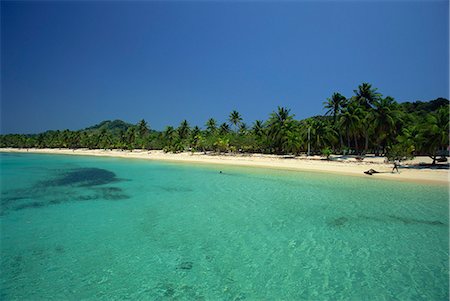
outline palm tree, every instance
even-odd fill
[[[79,147],[80,146],[81,136],[79,131],[74,131],[71,137],[71,143],[70,147],[74,149]]]
[[[301,147],[303,143],[303,141],[300,134],[300,130],[298,126],[294,126],[294,123],[290,124],[292,125],[286,128],[285,134],[285,138],[282,143],[283,150],[287,153],[291,153],[297,155],[300,153]]]
[[[200,128],[197,126],[195,126],[190,132],[189,145],[191,149],[199,149],[200,145],[201,145],[202,135]]]
[[[346,97],[337,92],[333,94],[331,98],[327,98],[327,101],[323,103],[325,109],[328,109],[326,113],[326,115],[332,115],[334,123],[338,122],[337,121],[337,117],[340,112],[341,109],[345,103],[346,99]]]
[[[110,139],[107,130],[104,128],[102,128],[97,138],[96,146],[99,148],[105,149],[109,146],[110,142]]]
[[[149,130],[147,122],[143,119],[142,119],[137,125],[139,136],[143,139],[149,132]]]
[[[255,149],[259,152],[264,152],[266,145],[266,140],[264,122],[261,120],[256,120],[253,125],[251,131],[255,138],[255,144],[254,149]]]
[[[239,134],[244,135],[247,133],[248,129],[247,124],[243,122],[242,122],[239,127]]]
[[[240,113],[235,110],[234,110],[230,113],[229,118],[229,120],[232,126],[233,125],[237,130],[237,128],[240,124],[242,120],[242,116],[241,118]]]
[[[131,126],[127,129],[126,136],[127,148],[129,149],[133,149],[135,145],[136,135],[136,130],[135,126]]]
[[[260,137],[264,134],[264,122],[260,120],[256,120],[253,125],[252,130],[255,135],[255,136]]]
[[[178,135],[180,138],[181,139],[185,139],[189,136],[190,128],[188,123],[187,120],[183,120],[177,130],[178,131]]]
[[[369,108],[373,105],[373,103],[381,97],[381,94],[376,92],[378,88],[372,88],[371,84],[367,83],[362,83],[362,84],[358,86],[358,90],[354,90],[355,95],[360,105],[361,105],[368,109]]]
[[[419,135],[421,141],[420,145],[421,149],[429,155],[429,157],[433,159],[433,166],[436,162],[437,156],[446,153],[446,149],[449,144],[449,106],[443,106],[436,112],[427,114],[425,122],[421,125],[421,129]]]
[[[230,132],[230,128],[228,124],[226,123],[222,123],[220,126],[219,130],[219,134],[221,135],[225,135],[229,133]]]
[[[330,147],[336,144],[338,135],[329,121],[319,120],[315,120],[311,127],[311,135],[313,138],[313,144],[316,150],[318,151],[326,147]]]
[[[345,107],[347,101],[346,97],[336,92],[337,93],[333,93],[332,97],[327,99],[327,102],[324,102],[324,108],[327,109],[326,115],[332,114],[333,118],[333,124],[338,131],[339,135],[340,146],[341,148],[343,147],[343,143],[342,134],[340,128],[337,123],[337,118],[341,111],[343,107]]]
[[[290,115],[290,109],[282,107],[278,107],[277,111],[272,113],[268,121],[268,136],[271,140],[272,146],[276,153],[283,153],[283,146],[287,137],[287,132],[293,130],[292,128],[294,125],[293,119],[294,115]]]
[[[397,104],[392,97],[388,96],[389,97],[377,99],[374,103],[373,115],[374,127],[377,139],[376,140],[379,147],[381,147],[382,152],[384,153],[388,143],[394,140],[396,133],[396,126],[400,118],[400,113],[398,109]]]
[[[171,144],[174,139],[176,134],[175,129],[171,126],[167,126],[163,133],[163,136],[167,143],[170,144]]]
[[[209,119],[208,120],[205,125],[206,125],[208,133],[212,134],[213,133],[216,131],[217,127],[217,123],[215,119],[211,118]]]
[[[347,145],[350,149],[350,137],[353,135],[355,143],[355,149],[358,150],[358,141],[357,137],[361,129],[361,119],[363,112],[361,108],[354,98],[352,98],[342,111],[339,121],[340,125],[346,132],[347,140]]]
[[[190,133],[190,136],[193,138],[202,133],[201,132],[201,131],[199,127],[197,126],[195,126]]]

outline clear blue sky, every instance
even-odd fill
[[[193,125],[203,125],[210,116],[223,123],[232,109],[239,110],[248,126],[256,119],[265,119],[278,106],[287,106],[300,119],[324,113],[322,102],[335,91],[349,97],[361,82],[369,82],[385,96],[391,95],[399,102],[449,97],[449,2],[445,0],[421,0],[417,1],[288,1],[284,2],[160,1],[113,2],[91,1],[1,1],[1,133],[35,133],[50,129],[80,129],[107,119],[120,119],[134,123],[144,118],[153,129],[161,130],[167,125],[177,126],[183,118]]]

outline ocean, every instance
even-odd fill
[[[115,158],[76,156],[0,153],[1,180],[0,243],[1,253],[0,300],[226,300],[391,300],[449,300],[449,195],[448,186],[387,181],[371,177],[366,178],[320,173],[215,165],[200,165]]]

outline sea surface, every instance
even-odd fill
[[[374,177],[356,177],[318,173],[209,165],[177,164],[128,159],[1,153],[1,246],[0,300],[298,300],[449,300],[449,196],[447,187],[381,180]]]

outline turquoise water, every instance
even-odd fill
[[[1,154],[1,300],[78,300],[82,299],[109,300],[259,300],[263,299],[304,300],[448,300],[449,296],[449,219],[448,188],[442,186],[383,181],[372,177],[363,178],[310,173],[204,165],[200,166],[122,159],[19,154]]]

